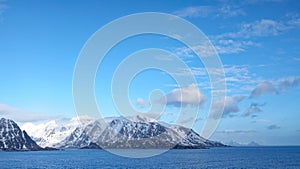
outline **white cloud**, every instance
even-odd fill
[[[249,40],[238,40],[230,38],[231,39],[220,39],[212,40],[212,44],[213,43],[215,48],[219,54],[236,54],[242,52],[243,52],[248,48],[252,46],[259,46],[259,44]]]
[[[292,19],[287,22],[287,25],[293,28],[295,27],[299,27],[300,25],[300,18],[294,18],[296,19]]]
[[[192,18],[197,17],[206,17],[211,14],[214,10],[214,8],[210,6],[190,6],[174,12],[175,15],[182,17],[188,17]]]
[[[252,23],[247,23],[242,25],[242,29],[241,30],[238,34],[238,36],[242,36],[246,38],[252,37],[255,36],[260,37],[273,35],[277,35],[281,33],[283,31],[287,29],[286,25],[283,24],[283,23],[272,20],[266,19],[261,19],[263,20],[256,21]]]
[[[266,19],[257,20],[252,22],[246,23],[241,24],[238,30],[234,32],[229,32],[214,36],[209,37],[211,40],[219,54],[236,54],[244,51],[248,48],[254,46],[261,46],[261,44],[248,39],[258,37],[262,37],[275,36],[283,33],[288,30],[300,27],[300,19],[298,15],[294,15],[277,21],[276,20]]]
[[[219,16],[222,16],[226,18],[229,17],[244,15],[246,14],[243,9],[237,6],[228,5],[228,3],[226,6],[226,4],[222,6],[219,10]]]
[[[0,114],[3,115],[10,114],[8,113],[15,112],[19,112],[20,110],[16,108],[12,107],[9,106],[4,104],[0,104]]]
[[[137,98],[136,103],[137,105],[143,108],[149,106],[150,105],[149,101],[145,100],[141,98]]]
[[[226,96],[225,100],[219,100],[214,103],[213,103],[212,107],[218,109],[223,106],[224,106],[223,115],[222,117],[232,117],[236,116],[236,112],[237,114],[240,110],[238,103],[239,104],[243,99],[244,101],[245,96],[241,95],[235,95],[237,96],[227,97]],[[213,112],[210,116],[210,118],[214,118],[214,119],[218,118],[218,112]]]
[[[300,85],[300,77],[285,77],[287,78],[283,78],[279,79],[279,85],[278,85],[280,90],[284,90],[288,88],[295,87],[299,87]]]
[[[233,113],[236,113],[240,111],[239,106],[238,108],[238,104],[245,98],[245,96],[239,95],[238,96],[228,97],[226,97],[224,109],[223,115],[225,116],[230,115],[228,116],[233,116],[232,112]]]
[[[261,19],[263,20],[258,20],[250,23],[246,23],[242,24],[240,30],[236,32],[231,32],[218,35],[218,38],[244,38],[261,37],[268,36],[273,35],[271,36],[277,35],[287,29],[287,26],[279,22],[273,20],[265,19]]]
[[[287,25],[291,28],[299,27],[300,25],[300,20],[299,15],[298,13],[290,12],[292,13],[287,13],[285,17],[287,18]]]
[[[245,13],[242,8],[238,7],[240,6],[234,5],[224,4],[224,5],[216,7],[214,6],[194,6],[186,7],[180,10],[175,11],[173,14],[174,14],[181,17],[195,18],[200,17],[210,17],[208,16],[214,17],[218,17],[227,18],[236,16],[245,15]]]
[[[172,61],[174,59],[173,56],[169,55],[159,55],[161,56],[156,56],[155,59],[157,60],[168,61]]]
[[[207,57],[216,56],[217,54],[216,50],[212,44],[208,41],[203,41],[202,43],[194,46],[188,47],[180,47],[175,49],[174,53],[178,56],[182,58],[191,58],[197,55],[194,55],[194,52],[201,57]]]
[[[279,92],[285,90],[289,88],[300,87],[300,77],[296,76],[290,76],[292,77],[287,77],[276,79],[278,80],[273,80],[274,83],[268,82],[270,81],[265,81],[258,84],[252,91],[249,97],[250,98],[254,98],[265,94],[272,93],[278,94]]]
[[[193,67],[189,68],[192,72],[194,75],[199,76],[206,76],[207,74],[207,70],[213,74],[216,75],[224,73],[227,75],[236,75],[238,76],[249,75],[249,67],[246,65],[236,65],[232,66],[228,65],[223,65],[223,67],[221,68],[213,68],[197,67]],[[181,75],[189,75],[184,73],[190,70],[185,69],[178,69],[177,73]]]
[[[243,38],[241,39],[257,37],[275,36],[280,34],[287,30],[295,28],[300,26],[300,19],[298,16],[294,17],[283,20],[275,21],[277,20],[265,19],[257,20],[249,23],[245,23],[241,24],[240,29],[239,31],[226,33],[216,36],[217,39],[238,38]]]
[[[215,56],[219,54],[236,54],[242,52],[243,52],[250,47],[256,46],[260,46],[262,45],[258,43],[247,39],[237,39],[237,37],[231,37],[233,36],[237,36],[237,35],[229,33],[230,34],[226,34],[214,36],[209,36],[210,41],[206,41],[201,44],[190,47],[179,47],[174,50],[174,53],[181,58],[186,59],[192,58],[196,56],[193,51],[201,57],[208,57]]]
[[[191,84],[186,88],[178,88],[174,89],[169,93],[161,98],[158,102],[163,104],[172,105],[177,107],[191,105],[191,106],[195,106],[200,105],[206,101],[206,97],[202,92],[196,85],[197,84]]]
[[[272,93],[278,93],[277,89],[276,89],[272,83],[266,81],[264,82],[263,82],[257,85],[253,90],[250,95],[250,98],[254,98],[265,94]]]
[[[260,46],[260,44],[249,40],[237,40],[232,38],[228,38],[228,37],[224,38],[220,36],[211,36],[210,38],[211,42],[207,42],[203,44],[197,45],[190,48],[186,47],[180,47],[175,49],[174,53],[178,56],[185,59],[186,58],[191,58],[195,56],[194,51],[201,57],[208,57],[215,56],[218,54],[236,54],[242,52],[243,52],[248,48],[254,46]]]
[[[146,113],[142,112],[137,113],[142,116],[144,116],[149,117],[149,118],[158,120],[162,115],[164,112],[148,112]]]
[[[4,13],[3,12],[9,7],[7,5],[3,3],[5,1],[0,1],[0,15]]]
[[[244,115],[245,116],[253,115],[253,114],[257,113],[262,112],[261,106],[262,107],[263,105],[264,107],[266,103],[261,104],[257,103],[251,103],[251,104],[248,108]]]
[[[256,84],[262,80],[258,78],[257,79],[256,75],[250,72],[250,66],[246,65],[223,65],[223,68],[209,68],[207,69],[203,67],[191,67],[187,69],[181,68],[180,70],[180,68],[176,71],[171,73],[173,77],[174,76],[189,76],[191,72],[198,79],[202,82],[196,85],[201,86],[202,89],[209,89],[211,88],[209,78],[207,71],[208,69],[211,74],[216,75],[220,74],[225,73],[225,77],[226,85],[229,86],[229,89],[233,89],[233,92],[235,92],[235,94],[239,94],[246,91],[248,92],[251,91]],[[234,90],[235,89],[240,89],[238,90]]]
[[[216,50],[220,54],[236,54],[244,51],[248,48],[252,46],[260,46],[260,44],[249,40],[250,38],[259,37],[275,36],[283,33],[288,30],[300,27],[300,19],[298,14],[291,13],[293,14],[288,13],[285,18],[284,16],[279,20],[274,20],[266,18],[261,19],[246,23],[241,24],[238,30],[233,32],[229,32],[214,36],[210,37],[214,46]],[[247,15],[246,14],[242,7],[243,3],[232,3],[226,2],[217,7],[207,6],[193,6],[184,8],[173,13],[182,17],[187,17],[191,18],[196,17],[223,17],[223,18],[243,15]],[[201,45],[192,47],[205,56],[210,56],[214,54],[214,51],[209,49],[205,49],[205,45]],[[180,53],[190,57],[191,50],[189,49],[182,48]]]
[[[57,119],[62,117],[59,116],[52,116],[44,113],[40,113],[30,112],[24,111],[18,108],[12,107],[8,105],[4,104],[0,104],[0,115],[5,118],[6,118],[19,122],[34,122],[48,120]]]

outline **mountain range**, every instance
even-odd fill
[[[107,118],[103,120],[97,120],[85,117],[73,118],[71,120],[53,121],[44,124],[36,125],[30,123],[26,123],[21,126],[23,132],[13,120],[1,119],[0,124],[0,149],[25,150],[38,150],[43,148],[41,147],[52,147],[61,149],[70,148],[165,148],[198,148],[221,147],[226,145],[202,138],[199,134],[192,130],[181,126],[162,123],[148,117],[138,115],[133,117],[125,118],[126,117]],[[9,145],[7,141],[7,140],[11,140]],[[18,140],[23,140],[20,144]],[[8,134],[8,131],[13,134]]]

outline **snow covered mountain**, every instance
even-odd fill
[[[99,146],[102,148],[204,148],[209,147],[224,146],[223,144],[202,138],[199,134],[192,130],[181,126],[169,125],[164,125],[158,122],[154,119],[142,116],[135,116],[127,118],[122,117],[114,118],[108,118],[104,120],[93,120],[88,118],[80,119],[74,118],[68,123],[64,125],[60,125],[53,121],[43,125],[35,126],[31,124],[24,124],[21,128],[28,130],[30,135],[36,140],[38,144],[44,147],[49,146],[59,148],[85,148]]]
[[[36,142],[36,143],[42,147],[54,147],[68,136],[70,136],[72,133],[90,123],[94,121],[93,119],[85,117],[81,117],[79,120],[76,116],[70,120],[63,120],[55,121],[53,120],[48,122],[44,124],[40,124],[36,125],[31,123],[26,123],[21,126],[22,129],[28,132],[28,133]]]
[[[8,119],[1,118],[0,121],[0,150],[10,151],[14,151],[33,150],[42,150],[42,148],[35,143],[28,135],[25,131],[21,131],[21,130],[17,124],[13,121]]]

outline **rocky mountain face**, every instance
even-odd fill
[[[13,121],[8,119],[1,118],[0,121],[0,150],[9,151],[16,151],[35,150],[42,150],[42,149],[38,144],[37,146],[36,142],[31,139],[26,132],[21,130],[17,124]]]
[[[69,124],[63,125],[47,125],[39,130],[47,134],[42,134],[38,137],[33,135],[35,133],[30,133],[33,137],[40,145],[61,148],[116,148],[202,148],[224,146],[223,144],[202,138],[199,134],[192,130],[181,126],[169,125],[164,125],[156,121],[156,120],[140,116],[129,118],[122,118],[124,117],[104,119],[104,121],[88,119],[81,120],[81,123],[75,123],[73,118]],[[30,129],[28,131],[34,130],[33,125]],[[66,137],[61,137],[63,135]]]

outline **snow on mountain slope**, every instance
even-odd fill
[[[103,121],[96,121],[87,125],[85,128],[76,130],[69,136],[59,144],[55,145],[56,147],[67,148],[71,148],[86,147],[92,144],[96,144],[103,148],[174,148],[201,148],[217,146],[224,146],[223,144],[211,141],[203,138],[198,134],[192,130],[179,126],[171,125],[171,127],[167,127],[154,120],[150,120],[146,118],[137,116],[133,118],[131,117],[127,119],[123,117],[106,119],[105,122],[108,124],[103,124]]]
[[[22,129],[27,131],[28,133],[37,143],[39,145],[42,147],[54,147],[68,136],[72,134],[75,130],[76,128],[80,128],[81,125],[84,125],[89,123],[93,121],[92,119],[85,117],[79,117],[81,118],[75,117],[68,121],[65,120],[56,122],[57,121],[50,121],[44,124],[40,124],[36,125],[32,123],[26,123],[21,126]]]
[[[25,131],[22,131],[19,127],[14,121],[7,119],[1,118],[0,121],[0,150],[12,151],[25,150],[42,150],[42,148],[35,143],[28,135]]]
[[[103,148],[182,148],[201,148],[217,146],[224,146],[223,144],[211,141],[203,138],[197,133],[190,129],[181,126],[161,124],[154,119],[137,115],[139,116],[125,118],[123,117],[107,118],[103,120],[95,120],[87,118],[80,121],[76,118],[71,119],[70,121],[64,124],[59,124],[55,121],[51,121],[45,124],[35,125],[28,123],[23,125],[22,128],[28,130],[29,134],[34,137],[38,144],[44,147],[49,146],[59,148],[79,148],[86,147],[97,144],[99,146]]]

